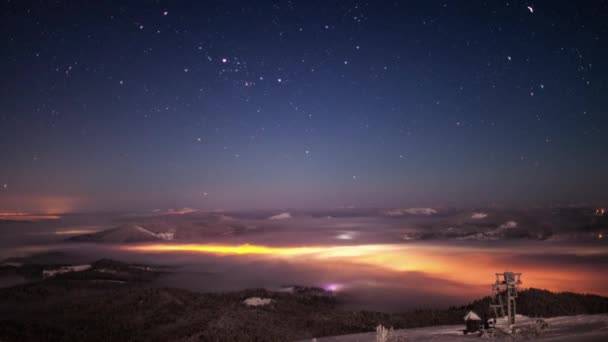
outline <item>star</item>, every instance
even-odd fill
[[[163,16],[167,16],[168,15],[168,11],[164,11],[163,14]]]
[[[527,8],[528,9],[530,13],[534,13],[534,8],[533,7],[528,5]]]
[[[4,183],[6,184],[3,184],[3,188],[6,189],[7,189],[8,185],[9,184]]]

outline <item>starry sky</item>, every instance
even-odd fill
[[[0,23],[0,211],[60,211],[180,208],[224,209],[431,206],[544,205],[606,202],[608,185],[608,117],[608,1],[598,1],[171,1],[2,1]]]

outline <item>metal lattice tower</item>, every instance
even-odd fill
[[[490,306],[493,309],[495,317],[508,317],[509,324],[515,324],[516,307],[517,287],[522,284],[521,279],[521,273],[507,272],[502,273],[496,273],[496,281],[492,286],[492,302]]]

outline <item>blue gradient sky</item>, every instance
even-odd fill
[[[118,2],[95,3],[19,1],[2,3],[0,87],[0,210],[92,210],[191,207],[210,209],[248,209],[277,207],[420,206],[547,205],[565,203],[605,203],[608,183],[606,95],[608,74],[608,6],[606,1],[463,2],[459,1],[365,2],[292,1]]]

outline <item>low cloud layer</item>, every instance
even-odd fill
[[[432,215],[437,214],[437,210],[430,208],[394,208],[396,209],[391,209],[384,211],[384,215],[386,216],[395,217],[407,215],[407,214],[412,215],[421,215],[428,216]]]

